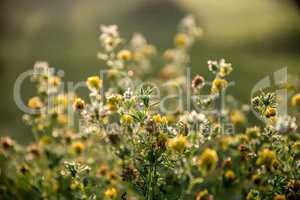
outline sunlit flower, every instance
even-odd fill
[[[31,97],[33,98],[29,99],[28,104],[29,108],[35,109],[39,109],[43,107],[43,103],[39,97]]]
[[[162,122],[162,118],[160,114],[157,114],[152,117],[152,118],[155,123],[160,124]]]
[[[132,53],[128,50],[122,50],[118,53],[117,57],[119,57],[117,58],[124,61],[128,61],[132,59]]]
[[[104,196],[109,199],[115,199],[116,198],[118,194],[116,188],[112,187],[113,188],[109,188],[104,192]]]
[[[88,87],[91,91],[98,90],[100,89],[102,82],[102,80],[97,76],[92,76],[88,78],[86,82],[86,83]]]

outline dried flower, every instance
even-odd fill
[[[204,85],[205,81],[203,77],[199,75],[196,75],[192,81],[192,88],[195,89],[201,89]]]

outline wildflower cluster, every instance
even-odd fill
[[[95,75],[88,77],[85,82],[89,92],[88,97],[80,97],[72,93],[65,94],[60,89],[61,80],[45,62],[37,62],[31,79],[37,83],[37,95],[28,101],[28,106],[33,112],[24,116],[24,120],[31,128],[36,137],[32,143],[26,146],[20,144],[8,137],[1,138],[0,155],[1,163],[0,196],[4,199],[113,199],[132,200],[136,199],[157,200],[192,199],[200,200],[231,199],[261,200],[300,199],[300,137],[297,126],[300,102],[299,94],[292,94],[291,103],[295,117],[279,115],[276,95],[272,93],[262,93],[252,99],[251,105],[242,105],[231,96],[224,98],[227,104],[226,108],[218,105],[230,83],[229,77],[234,67],[223,59],[219,61],[208,61],[208,69],[214,76],[210,83],[199,74],[190,82],[193,99],[196,103],[191,111],[178,109],[172,113],[165,113],[160,110],[161,99],[157,98],[155,86],[144,84],[140,87],[132,87],[133,83],[140,83],[144,74],[151,70],[151,58],[157,53],[156,48],[152,45],[140,34],[134,34],[128,47],[123,47],[124,41],[120,36],[117,25],[101,26],[100,42],[103,50],[97,57],[105,61],[108,68],[107,80]],[[160,78],[153,78],[155,83],[161,83],[167,80],[178,82],[186,82],[182,78],[182,72],[189,62],[188,50],[202,33],[194,17],[188,16],[182,20],[174,40],[175,47],[164,52],[163,56],[166,62],[160,73]],[[250,126],[248,120],[250,106],[267,122],[263,125]],[[78,116],[79,127],[69,126],[68,119],[69,114]],[[214,107],[216,112],[204,112]],[[228,124],[232,125],[230,129],[225,128]],[[234,134],[233,129],[239,131]]]

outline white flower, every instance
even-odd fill
[[[275,128],[279,133],[285,133],[292,132],[292,133],[296,131],[298,127],[297,128],[296,120],[293,116],[293,118],[289,116],[281,116],[283,117],[279,117],[276,123]]]
[[[101,32],[100,39],[100,40],[102,44],[106,51],[111,51],[120,44],[121,40],[120,36],[119,35],[118,28],[116,25],[112,25],[106,26],[102,25],[100,28],[102,33]]]
[[[138,33],[134,33],[134,34],[131,40],[131,44],[134,49],[140,49],[144,47],[147,43],[146,39],[145,38],[142,34]]]

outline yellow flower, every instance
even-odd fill
[[[162,122],[162,118],[161,118],[160,114],[157,114],[152,117],[152,118],[155,123],[160,124]]]
[[[261,182],[261,176],[262,175],[256,174],[252,176],[251,179],[254,184],[259,185]]]
[[[107,74],[109,79],[113,79],[119,76],[120,75],[120,71],[118,69],[112,68],[114,69],[110,69],[108,70],[108,74]]]
[[[61,105],[65,107],[67,107],[68,103],[68,97],[66,95],[60,94],[56,96],[54,101],[55,105]]]
[[[268,107],[265,112],[265,117],[267,118],[271,118],[276,116],[277,114],[277,109],[272,107]]]
[[[39,97],[31,97],[33,98],[29,99],[28,104],[29,108],[34,109],[39,109],[43,107],[43,103]]]
[[[171,139],[169,139],[168,144],[169,148],[175,151],[176,152],[181,153],[185,150],[188,143],[186,137],[182,135],[179,135]]]
[[[49,79],[49,83],[54,86],[56,87],[60,85],[61,84],[61,80],[60,77],[56,76],[51,77]]]
[[[230,63],[225,63],[225,60],[222,60],[220,64],[220,68],[219,75],[222,77],[224,77],[228,75],[232,72],[233,69]]]
[[[227,170],[224,175],[224,177],[227,182],[232,183],[236,178],[236,177],[235,173],[231,170]]]
[[[131,125],[132,124],[134,119],[133,118],[132,116],[128,114],[125,114],[121,116],[121,123],[122,123],[126,125]]]
[[[102,82],[102,80],[97,76],[92,76],[88,78],[86,82],[87,85],[90,90],[99,90],[101,86]]]
[[[128,61],[132,59],[132,53],[128,50],[120,50],[122,51],[118,52],[118,56],[117,54],[118,59],[126,61]]]
[[[296,107],[300,107],[300,93],[295,95],[292,97],[292,98],[291,102],[292,106]]]
[[[292,146],[292,150],[297,154],[299,154],[300,152],[300,142],[298,141],[299,142],[295,142]]]
[[[222,137],[219,142],[222,149],[226,150],[231,144],[235,142],[235,139],[231,136],[227,135],[227,136]]]
[[[109,199],[115,199],[117,196],[118,195],[117,192],[116,188],[113,187],[108,189],[104,192],[105,197]]]
[[[246,135],[250,138],[258,138],[260,135],[260,128],[256,127],[249,127],[251,128],[247,128],[246,131]]]
[[[273,199],[274,200],[286,200],[286,196],[282,194],[278,194],[274,196]]]
[[[228,82],[224,79],[222,79],[216,78],[212,83],[212,92],[216,93],[220,92],[228,86]]]
[[[151,55],[155,54],[156,50],[154,46],[152,45],[145,45],[142,51],[144,52],[142,53],[146,56],[153,56]]]
[[[80,98],[76,98],[73,105],[74,109],[77,110],[81,111],[82,110],[85,108],[85,104],[84,100],[83,100]]]
[[[211,170],[215,169],[218,161],[218,157],[217,153],[214,149],[208,148],[207,147],[201,155],[198,161],[199,166],[207,171],[211,171]]]
[[[168,124],[168,120],[166,116],[163,116],[161,119],[162,124]]]
[[[183,33],[180,33],[176,35],[174,41],[175,45],[179,47],[186,47],[188,43],[188,37],[187,35]]]
[[[78,154],[80,154],[84,149],[84,144],[80,142],[76,142],[72,144],[72,149]]]
[[[107,102],[106,106],[108,110],[112,111],[116,111],[118,108],[118,104],[122,102],[123,98],[123,96],[118,94],[119,95],[112,95],[108,97],[107,98]]]
[[[242,112],[238,110],[235,110],[231,112],[230,118],[231,122],[235,125],[240,125],[245,123],[246,122],[246,118],[244,114],[243,112],[242,114]]]
[[[258,158],[256,162],[257,165],[264,165],[269,169],[271,169],[273,164],[277,159],[276,153],[273,151],[269,149],[265,149],[261,150],[258,154]]]

